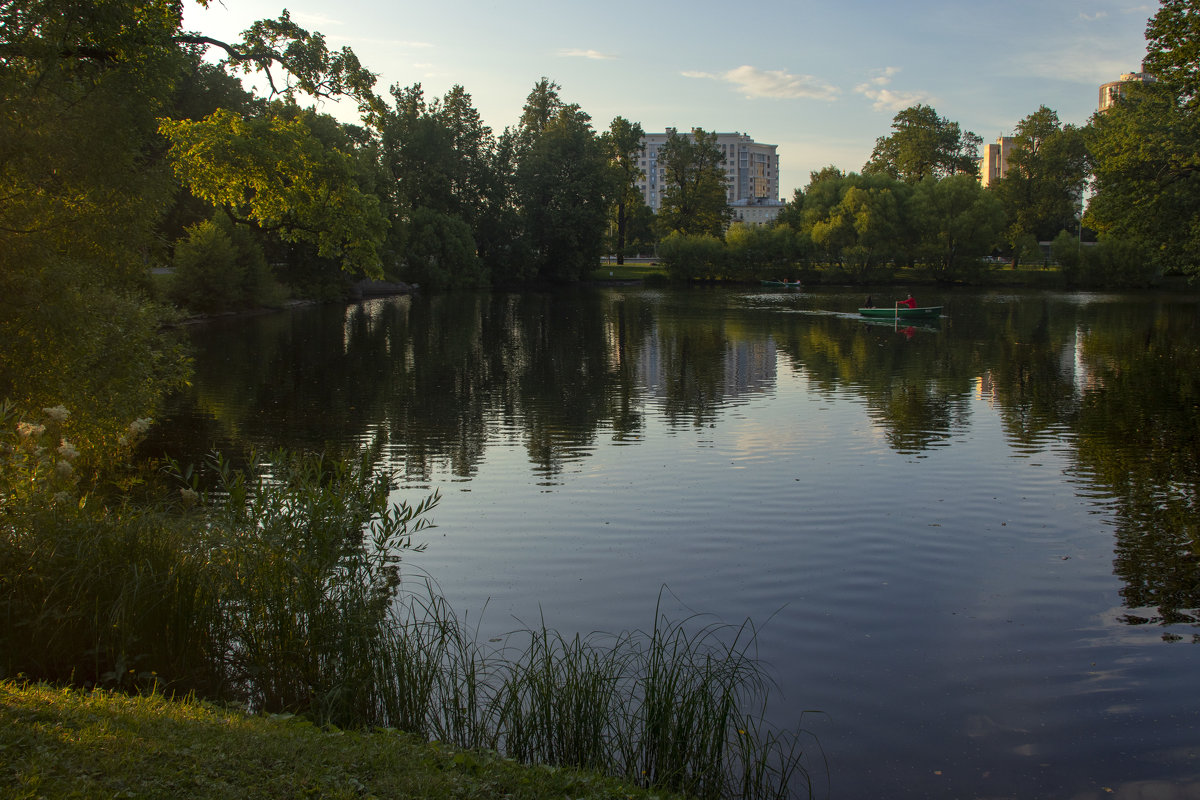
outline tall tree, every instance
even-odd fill
[[[530,273],[526,276],[556,281],[575,281],[583,277],[599,263],[607,221],[607,213],[613,190],[613,176],[606,148],[591,126],[590,117],[575,104],[561,105],[549,121],[526,128],[531,134],[528,144],[521,153],[515,175],[515,194],[522,219],[524,244],[531,256]]]
[[[1200,274],[1200,112],[1186,105],[1170,84],[1161,83],[1133,87],[1115,106],[1094,115],[1086,134],[1093,165],[1094,192],[1083,220],[1105,240],[1117,240],[1139,245],[1150,254],[1159,268]]]
[[[970,131],[962,131],[958,123],[939,116],[932,106],[920,104],[901,110],[893,118],[891,135],[878,138],[869,161],[863,167],[863,174],[882,173],[914,185],[929,175],[938,178],[960,173],[977,175],[977,159],[981,138]]]
[[[910,206],[910,224],[920,232],[920,248],[935,271],[950,276],[965,262],[985,256],[997,244],[1003,228],[1005,216],[1000,201],[991,193],[984,189],[974,177],[960,174],[940,179],[927,178],[915,186]]]
[[[727,191],[723,152],[719,146],[717,134],[694,128],[689,136],[670,131],[659,153],[659,163],[665,174],[665,183],[659,215],[660,226],[663,232],[678,231],[684,234],[722,236],[732,216],[727,203]]]
[[[1194,1],[1162,0],[1159,11],[1149,21],[1146,32],[1148,46],[1144,66],[1158,81],[1147,84],[1131,84],[1121,100],[1112,107],[1093,116],[1085,135],[1093,162],[1094,191],[1084,220],[1106,240],[1122,241],[1146,250],[1160,269],[1200,273],[1200,153],[1200,9]]]
[[[904,182],[886,175],[841,174],[837,169],[828,168],[814,174],[804,194],[801,235],[809,237],[814,245],[833,261],[843,264],[860,276],[866,276],[871,269],[904,255],[908,226],[906,214],[912,188]]]
[[[1160,80],[1173,86],[1176,94],[1184,105],[1195,106],[1200,100],[1200,8],[1194,0],[1162,0],[1159,10],[1148,22],[1145,34],[1147,41],[1147,54],[1143,64],[1144,69],[1154,75]]]
[[[644,150],[644,131],[639,123],[632,123],[623,117],[618,116],[612,120],[605,139],[610,151],[610,157],[616,174],[615,203],[616,243],[615,247],[618,264],[623,264],[630,208],[642,199],[636,184],[643,174],[637,163]]]
[[[1014,142],[1005,175],[994,183],[993,188],[1005,207],[1009,220],[1009,240],[1013,240],[1030,233],[1040,241],[1050,241],[1062,230],[1075,231],[1079,222],[1078,216],[1089,165],[1086,145],[1082,132],[1073,126],[1061,124],[1056,113],[1044,105],[1018,123],[1014,132]]]
[[[313,126],[321,119],[312,112],[279,103],[267,116],[249,119],[221,110],[200,121],[163,121],[160,128],[171,144],[170,154],[181,179],[196,196],[204,198],[233,217],[272,232],[286,242],[306,242],[315,246],[320,256],[338,260],[347,271],[379,276],[383,273],[379,250],[387,228],[377,198],[358,187],[357,163],[346,144],[332,146],[314,134]]]
[[[534,86],[527,97],[517,129],[518,149],[529,148],[543,130],[556,118],[564,106],[560,96],[561,85],[543,76]]]

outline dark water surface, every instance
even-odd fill
[[[178,400],[158,442],[186,459],[208,451],[386,441],[386,457],[402,478],[397,498],[416,500],[435,488],[443,494],[425,552],[408,557],[409,570],[428,572],[485,637],[529,623],[585,633],[649,627],[662,587],[671,617],[702,613],[733,624],[749,617],[760,627],[760,651],[782,691],[771,719],[815,732],[828,760],[830,797],[1200,798],[1200,307],[1195,296],[920,292],[919,302],[946,306],[940,324],[913,327],[868,323],[852,313],[864,294],[614,288],[540,294],[389,298],[346,308],[312,308],[196,328],[197,374],[192,393]]]

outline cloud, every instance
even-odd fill
[[[835,87],[811,75],[795,75],[779,70],[762,70],[748,65],[744,65],[722,73],[712,73],[693,71],[686,71],[681,74],[685,77],[723,81],[737,87],[741,93],[750,98],[801,99],[834,100],[839,92]]]
[[[1097,21],[1108,16],[1106,11],[1099,11],[1093,14],[1089,14],[1085,12],[1080,12],[1079,17],[1086,21]]]
[[[897,67],[890,66],[878,71],[876,75],[865,82],[855,87],[855,91],[873,101],[873,108],[880,111],[898,111],[917,104],[929,103],[932,98],[928,93],[917,91],[900,92],[887,88],[891,82],[892,78],[901,70]]]
[[[577,57],[595,60],[611,60],[617,57],[612,54],[602,53],[598,51],[589,49],[588,50],[573,48],[575,49],[563,49],[558,52],[559,57]]]

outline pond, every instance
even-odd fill
[[[1200,797],[1200,494],[1200,301],[1189,294],[1057,294],[919,290],[919,304],[945,306],[941,321],[909,325],[861,319],[853,312],[868,291],[610,287],[539,293],[401,297],[209,323],[192,329],[197,371],[191,391],[176,399],[151,445],[194,460],[211,449],[344,446],[382,440],[387,464],[398,472],[397,500],[442,493],[424,551],[406,556],[408,575],[428,574],[484,638],[543,621],[563,633],[649,628],[658,605],[670,617],[756,624],[759,655],[779,683],[770,719],[815,733],[829,767],[819,784],[833,797],[1126,797]]]

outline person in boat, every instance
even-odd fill
[[[898,306],[906,306],[910,309],[915,309],[917,306],[916,302],[910,292],[905,300],[896,301]]]
[[[872,296],[868,296],[865,301],[864,306],[866,308],[876,308]]]

